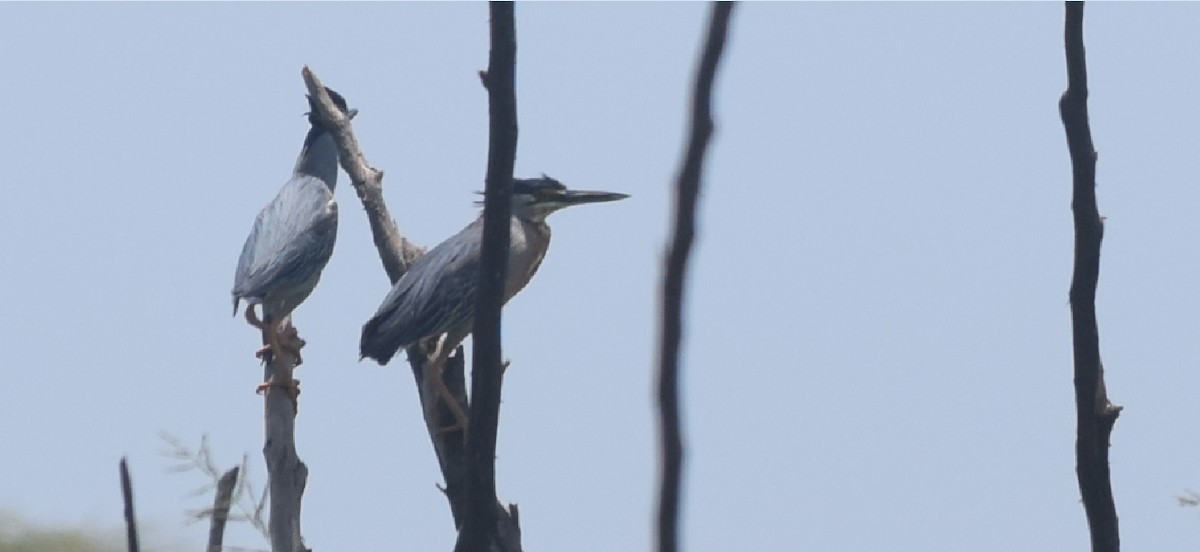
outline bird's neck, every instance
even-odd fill
[[[302,175],[311,176],[319,179],[327,185],[331,191],[335,189],[338,169],[338,158],[336,146],[332,137],[328,132],[317,126],[313,126],[309,131],[294,170],[296,176]]]
[[[523,220],[518,217],[513,217],[513,223],[510,229],[510,249],[508,267],[509,275],[506,280],[505,293],[505,301],[516,295],[532,278],[539,268],[545,254],[548,249],[551,236],[550,227],[543,221]]]

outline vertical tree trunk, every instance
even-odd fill
[[[1108,456],[1111,432],[1121,409],[1108,401],[1099,349],[1095,304],[1103,226],[1095,195],[1095,153],[1090,130],[1087,101],[1088,95],[1086,62],[1082,28],[1083,6],[1082,2],[1066,2],[1065,47],[1069,86],[1059,102],[1060,114],[1066,133],[1073,172],[1073,210],[1075,234],[1074,271],[1070,291],[1073,336],[1074,378],[1077,420],[1076,459],[1077,476],[1090,531],[1093,552],[1117,552],[1120,547],[1117,515],[1111,485]]]
[[[682,478],[683,447],[678,388],[679,356],[683,327],[682,312],[686,271],[695,232],[695,215],[705,154],[714,128],[711,111],[711,96],[717,68],[722,55],[733,4],[729,2],[713,2],[706,40],[697,68],[691,104],[692,108],[688,143],[677,179],[673,231],[668,245],[662,289],[662,319],[658,383],[659,427],[661,439],[660,485],[657,524],[657,551],[674,552],[678,549],[679,532],[678,523]]]
[[[513,2],[489,2],[491,47],[488,70],[480,75],[489,97],[489,142],[478,295],[474,315],[472,381],[466,463],[465,508],[459,535],[455,548],[455,552],[486,552],[499,534],[498,522],[503,514],[496,497],[495,478],[495,454],[502,384],[501,320],[510,241],[513,178],[518,132],[515,86],[516,38]]]

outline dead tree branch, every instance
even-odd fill
[[[455,550],[459,552],[484,552],[497,533],[498,503],[495,486],[495,452],[502,383],[501,317],[509,251],[513,175],[518,134],[515,89],[516,40],[513,3],[490,2],[491,49],[488,70],[481,76],[489,98],[489,142],[478,293],[474,320],[471,406],[467,447],[466,509]]]
[[[131,479],[126,458],[122,457],[119,464],[120,480],[124,506],[124,515],[127,537],[127,548],[128,552],[139,552],[140,547],[134,506]]]
[[[675,552],[678,547],[678,523],[682,473],[683,449],[678,387],[679,355],[682,333],[682,311],[686,270],[695,234],[695,215],[705,154],[713,128],[711,101],[714,80],[726,39],[733,2],[713,2],[707,37],[697,69],[692,98],[692,110],[688,143],[676,183],[676,197],[673,233],[666,258],[662,292],[662,318],[658,384],[658,399],[662,458],[657,527],[658,552]]]
[[[316,100],[318,115],[333,130],[332,135],[338,147],[341,165],[350,177],[367,216],[377,250],[390,283],[395,284],[425,251],[402,236],[389,212],[382,194],[383,172],[370,166],[354,136],[350,121],[338,112],[315,73],[305,66],[302,74],[310,95]],[[407,354],[417,386],[428,433],[445,483],[445,491],[456,529],[462,526],[467,504],[466,492],[468,472],[467,451],[461,431],[444,431],[455,423],[455,418],[446,404],[438,400],[431,389],[425,389],[423,375],[431,348],[427,342],[408,348]],[[497,519],[506,521],[499,526],[497,541],[502,552],[520,552],[519,516],[515,504],[506,510],[496,502]],[[467,398],[463,354],[460,346],[443,371],[443,382],[464,410],[470,411]]]
[[[340,164],[350,177],[352,185],[363,206],[372,232],[373,240],[389,281],[394,285],[425,251],[402,235],[390,213],[382,192],[383,171],[374,168],[369,164],[354,135],[350,118],[343,115],[330,98],[317,75],[307,65],[301,72],[310,96],[316,100],[318,115],[329,129],[338,148]],[[448,492],[463,488],[457,476],[464,472],[454,465],[464,454],[462,432],[441,430],[454,424],[455,420],[449,408],[423,387],[423,376],[430,348],[427,343],[409,348],[406,352],[416,380],[428,431],[445,478]],[[467,410],[467,397],[462,362],[458,359],[449,363],[443,373],[443,381],[464,410]],[[453,494],[449,494],[458,527],[458,511]]]
[[[1072,205],[1075,233],[1074,271],[1069,295],[1072,315],[1075,393],[1077,418],[1076,456],[1078,481],[1090,530],[1093,552],[1117,552],[1119,548],[1118,520],[1111,485],[1109,459],[1110,435],[1122,407],[1112,405],[1107,397],[1099,348],[1095,304],[1104,222],[1098,211],[1095,190],[1095,173],[1096,155],[1090,129],[1087,101],[1088,95],[1086,60],[1083,39],[1083,3],[1066,1],[1065,30],[1065,51],[1069,85],[1058,104],[1067,139],[1073,172],[1073,196]]]
[[[240,468],[234,467],[226,472],[218,481],[212,510],[207,552],[222,552],[225,527],[228,520],[234,491],[237,485]]]
[[[301,72],[310,96],[316,100],[318,115],[329,128],[338,148],[340,164],[350,177],[352,185],[362,203],[372,232],[373,240],[389,281],[394,285],[425,251],[401,235],[382,195],[383,171],[371,167],[354,136],[351,120],[338,110],[316,74],[306,66]],[[423,375],[428,359],[429,343],[407,348],[407,356],[416,380],[424,418],[444,478],[456,528],[460,525],[460,508],[465,470],[460,464],[465,457],[462,434],[458,431],[442,431],[456,423],[451,410],[425,387]],[[468,410],[464,368],[460,350],[443,371],[443,381],[464,410]]]
[[[273,552],[306,552],[300,526],[302,498],[306,486],[308,469],[298,455],[295,443],[295,419],[298,408],[298,388],[292,372],[298,364],[298,347],[280,347],[273,349],[266,357],[264,381],[272,382],[266,393],[264,404],[266,433],[263,449],[268,475],[270,505],[268,527]],[[302,344],[288,316],[280,324],[280,335],[286,340]],[[263,328],[263,343],[268,344],[267,334],[268,329]]]
[[[318,78],[306,65],[301,72],[310,96],[316,99],[320,118],[332,129],[332,134],[338,149],[340,164],[347,174],[366,212],[375,245],[389,279],[394,283],[424,251],[407,240],[399,231],[382,196],[383,171],[370,167],[353,133],[350,118],[344,115],[335,105]]]

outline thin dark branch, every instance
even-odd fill
[[[120,480],[124,506],[124,515],[127,537],[127,546],[128,552],[138,552],[140,547],[134,506],[131,479],[126,458],[122,457],[119,464]]]
[[[1095,192],[1095,171],[1096,157],[1089,124],[1086,58],[1083,40],[1083,3],[1067,1],[1065,20],[1065,50],[1069,85],[1059,102],[1060,114],[1066,133],[1073,173],[1073,197],[1072,204],[1075,232],[1075,250],[1074,271],[1069,295],[1072,315],[1075,396],[1077,411],[1077,476],[1089,526],[1093,552],[1118,552],[1119,546],[1118,520],[1112,491],[1108,456],[1111,432],[1121,408],[1111,404],[1107,396],[1100,353],[1095,307],[1103,227],[1103,221],[1098,210]]]
[[[502,383],[501,318],[510,239],[512,183],[518,133],[515,88],[516,41],[513,3],[490,2],[491,47],[488,71],[482,76],[489,96],[489,146],[484,207],[479,291],[475,311],[473,335],[472,387],[466,462],[467,494],[465,513],[455,552],[484,552],[497,535],[498,512],[495,485],[495,452]]]
[[[382,193],[383,172],[370,166],[354,136],[350,119],[338,109],[313,71],[305,66],[301,72],[309,93],[316,101],[319,118],[330,128],[338,149],[340,164],[349,176],[352,184],[366,212],[375,245],[388,277],[393,283],[398,280],[413,262],[423,254],[423,250],[410,242],[401,234],[384,201]]]
[[[695,233],[695,216],[705,155],[713,129],[711,110],[713,84],[725,44],[733,2],[714,2],[701,58],[697,70],[693,92],[690,131],[687,148],[677,179],[673,233],[666,258],[662,292],[662,320],[658,383],[658,398],[662,460],[657,526],[657,551],[662,552],[675,552],[678,547],[679,530],[678,525],[683,455],[679,389],[679,356],[683,325],[682,312],[686,272]]]
[[[226,472],[218,481],[212,510],[207,552],[222,552],[223,538],[231,507],[233,494],[238,482],[239,467],[234,467]]]

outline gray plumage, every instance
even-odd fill
[[[392,288],[373,317],[364,325],[360,342],[360,354],[385,365],[400,348],[405,348],[425,338],[448,334],[440,348],[440,356],[446,357],[471,331],[478,284],[481,247],[482,220],[481,216],[457,234],[441,243],[416,261]],[[549,247],[551,232],[544,219],[552,212],[572,205],[619,200],[629,196],[616,193],[570,190],[553,178],[543,177],[535,179],[516,179],[514,184],[509,257],[504,301],[511,299],[532,279]]]
[[[245,300],[250,310],[254,304],[262,304],[262,322],[273,323],[286,317],[311,294],[331,256],[336,239],[338,210],[334,197],[338,168],[338,155],[332,136],[321,124],[314,113],[309,113],[311,127],[306,137],[291,178],[272,201],[259,212],[239,258],[232,292],[235,315],[240,301]],[[351,116],[344,99],[334,91],[326,89],[341,110]]]

